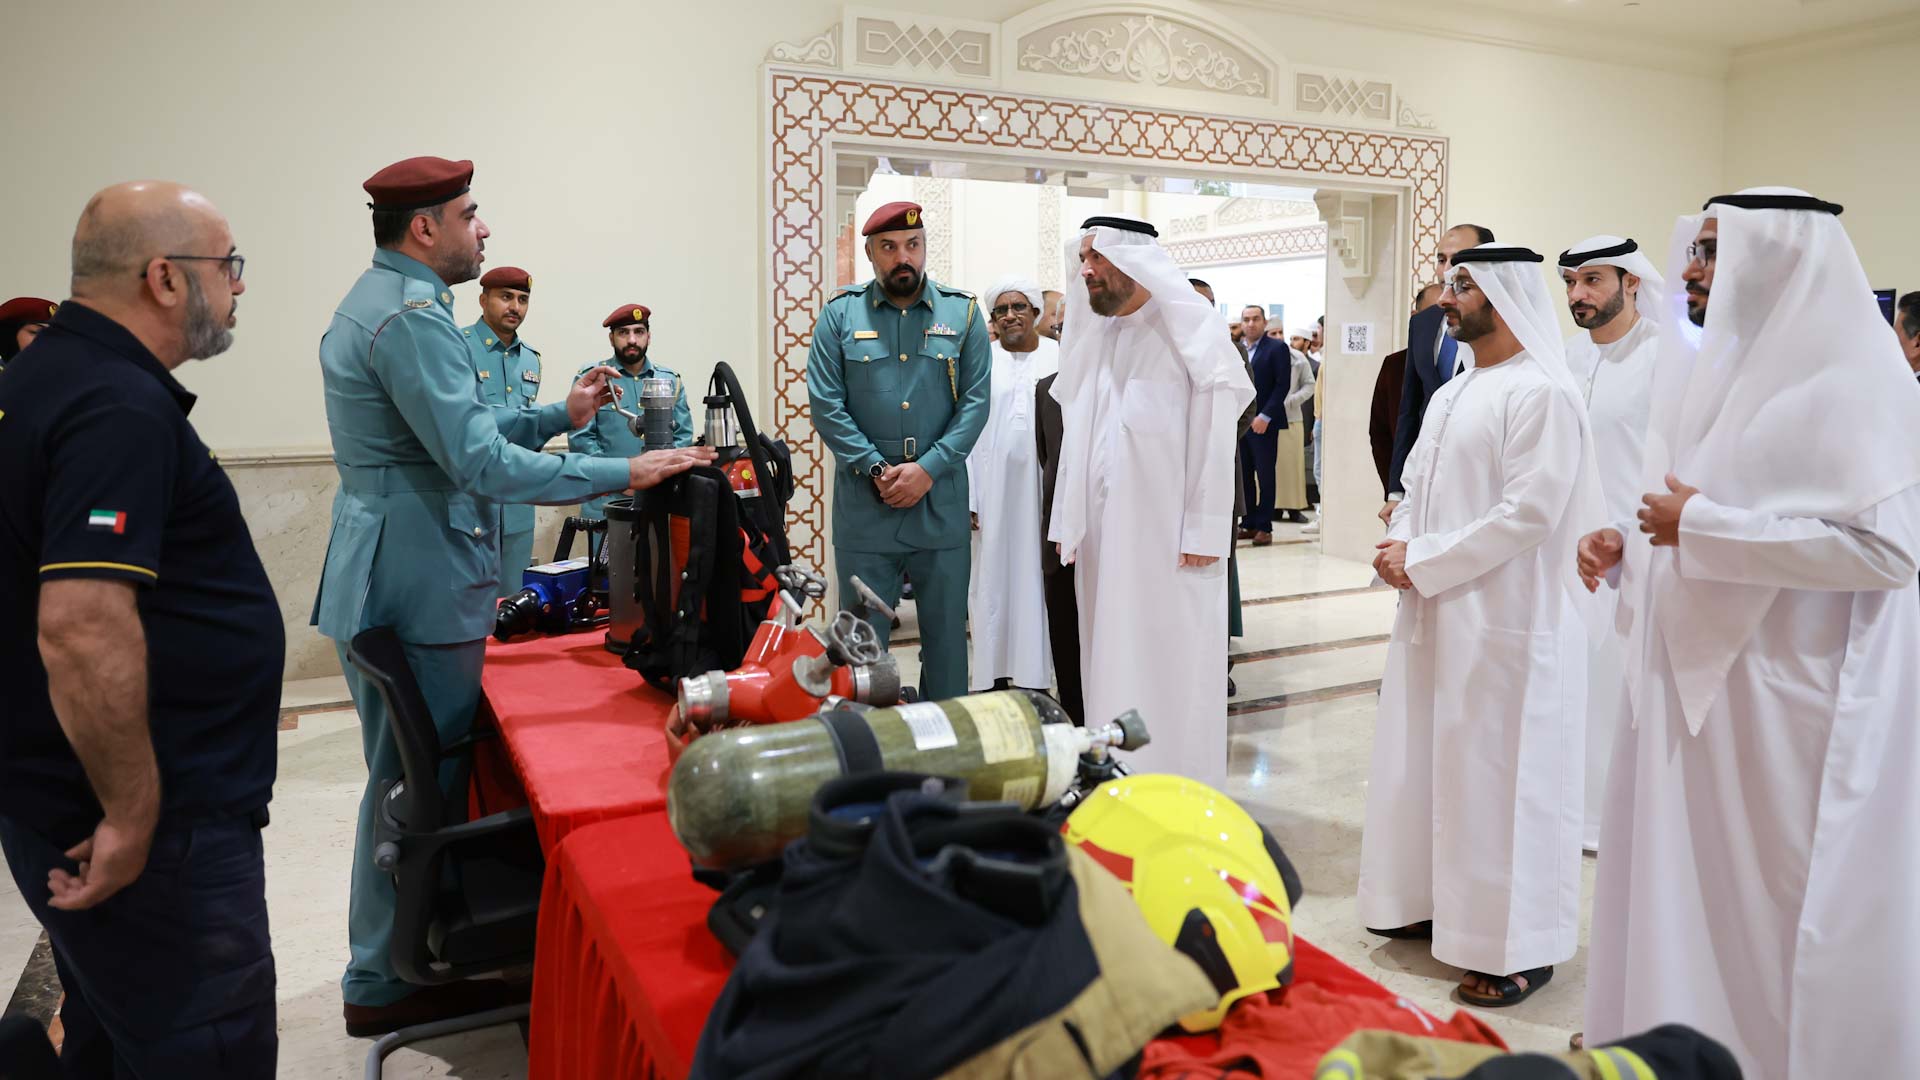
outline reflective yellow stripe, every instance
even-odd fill
[[[116,562],[96,561],[85,561],[81,562],[66,562],[43,565],[40,569],[41,573],[57,570],[76,569],[114,569],[136,572],[157,580],[157,572],[143,567]]]
[[[1622,1080],[1620,1072],[1612,1057],[1604,1050],[1593,1050],[1588,1052],[1601,1075],[1602,1080]]]
[[[1636,1080],[1658,1080],[1657,1075],[1645,1061],[1632,1051],[1624,1047],[1615,1046],[1603,1048],[1603,1052],[1616,1059],[1619,1063],[1627,1066],[1633,1074]]]
[[[1343,1077],[1347,1080],[1363,1080],[1364,1068],[1361,1059],[1354,1051],[1337,1048],[1324,1056],[1316,1070],[1315,1080],[1332,1080],[1337,1077]]]

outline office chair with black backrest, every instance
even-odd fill
[[[443,747],[427,704],[393,629],[382,627],[361,632],[348,644],[347,659],[384,698],[403,776],[380,791],[375,816],[375,865],[395,878],[397,900],[390,956],[396,973],[409,983],[428,986],[491,975],[532,962],[544,862],[529,808],[522,807],[466,822],[464,795],[475,735]],[[385,1057],[404,1044],[526,1018],[530,1007],[522,1004],[395,1031],[379,1039],[368,1053],[366,1076],[378,1079]],[[444,798],[441,777],[450,769],[457,800]]]

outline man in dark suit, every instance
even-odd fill
[[[1242,310],[1242,343],[1250,342],[1248,358],[1253,377],[1258,410],[1240,444],[1241,481],[1246,508],[1237,537],[1250,540],[1255,547],[1271,544],[1276,491],[1276,462],[1278,451],[1278,432],[1288,427],[1285,400],[1291,386],[1292,370],[1291,354],[1285,343],[1266,336],[1266,313],[1260,305],[1249,305]]]
[[[1045,605],[1059,701],[1066,714],[1077,724],[1085,724],[1081,675],[1077,599],[1073,570],[1060,562],[1056,544],[1045,539],[1052,512],[1060,454],[1063,444],[1063,420],[1061,407],[1050,393],[1058,374],[1046,376],[1036,384],[1035,438],[1042,474],[1042,509],[1040,537]]]
[[[1909,292],[1900,297],[1896,307],[1895,328],[1905,356],[1916,376],[1920,378],[1920,292]]]
[[[1393,458],[1395,433],[1399,417],[1408,351],[1403,349],[1386,356],[1376,380],[1370,412],[1369,439],[1377,471],[1386,493]],[[1428,284],[1419,291],[1414,302],[1412,315],[1416,316],[1436,303],[1441,288],[1440,284]]]
[[[1394,433],[1392,457],[1386,479],[1387,499],[1378,516],[1386,523],[1405,491],[1401,472],[1420,433],[1423,414],[1429,401],[1457,370],[1470,360],[1470,352],[1447,334],[1443,313],[1436,305],[1413,316],[1409,329],[1406,363],[1398,420]],[[1443,234],[1435,261],[1436,274],[1444,280],[1454,255],[1469,248],[1496,240],[1493,231],[1484,227],[1472,224],[1455,226]]]

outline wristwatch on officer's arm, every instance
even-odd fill
[[[885,473],[887,466],[884,460],[872,464],[867,471],[870,477],[876,479],[881,478]]]

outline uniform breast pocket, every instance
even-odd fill
[[[900,360],[882,351],[885,347],[874,341],[862,341],[848,344],[844,353],[844,368],[847,387],[850,393],[890,393],[896,391],[901,383]]]

